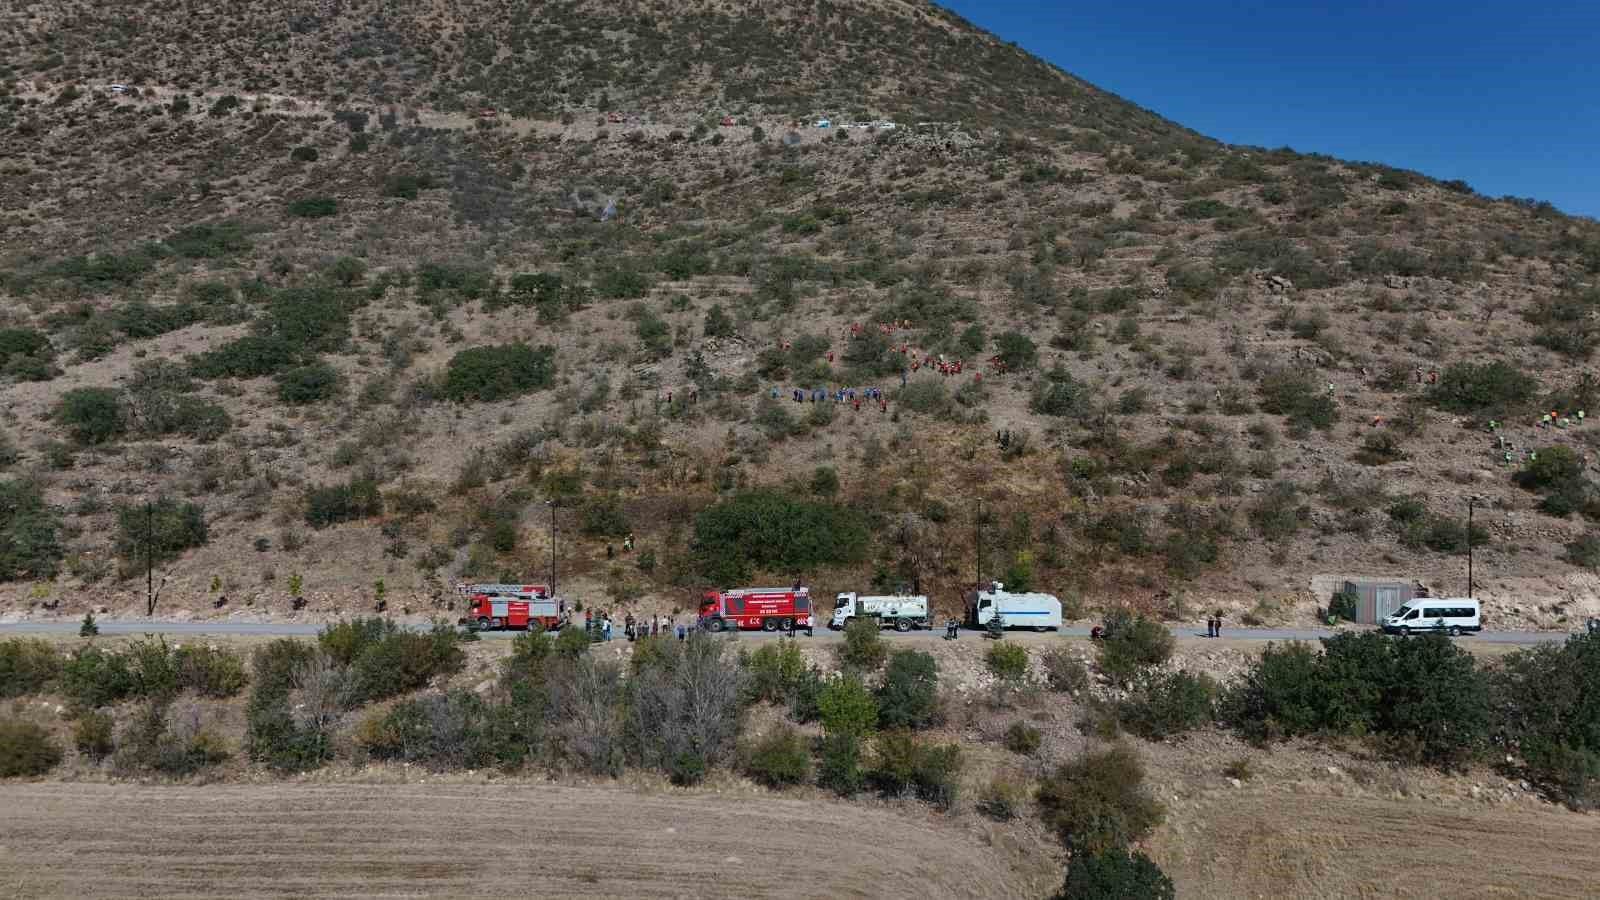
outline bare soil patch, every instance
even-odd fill
[[[625,789],[514,785],[307,785],[168,787],[90,784],[17,784],[0,791],[7,822],[0,854],[0,891],[11,897],[371,896],[666,897],[1005,897],[1036,892],[1007,860],[947,825],[894,810],[823,801],[680,794],[649,796]],[[813,836],[827,834],[826,848]]]

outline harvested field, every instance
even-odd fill
[[[552,897],[1007,897],[1037,893],[1015,866],[959,828],[893,810],[826,801],[701,795],[648,795],[624,789],[526,785],[303,785],[172,787],[58,783],[9,785],[0,790],[0,894],[9,897],[388,897],[417,895]]]
[[[1181,896],[1192,898],[1548,898],[1595,898],[1600,870],[1594,862],[1594,848],[1600,845],[1600,819],[1551,807],[1531,809],[1479,806],[1440,807],[1419,799],[1400,800],[1251,791],[1214,795],[1209,805],[1185,817],[1182,829],[1164,828],[1153,842],[1152,852],[1178,885]]]

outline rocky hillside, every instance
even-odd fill
[[[166,614],[337,616],[377,602],[418,616],[443,611],[460,579],[537,579],[549,571],[551,506],[556,501],[558,581],[589,605],[673,609],[711,582],[805,578],[820,592],[917,582],[948,610],[977,572],[1074,597],[1079,613],[1127,602],[1189,618],[1220,605],[1237,621],[1305,620],[1339,574],[1381,574],[1462,591],[1468,498],[1477,504],[1476,579],[1496,624],[1557,624],[1600,608],[1594,455],[1592,348],[1600,226],[1533,201],[1491,198],[1410,171],[1208,140],[1055,69],[925,3],[879,0],[802,3],[242,3],[23,4],[0,13],[0,439],[0,615],[143,611],[145,557],[154,556]]]

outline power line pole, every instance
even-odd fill
[[[1466,536],[1469,568],[1468,573],[1468,588],[1467,595],[1469,599],[1473,597],[1474,591],[1473,564],[1473,512],[1475,504],[1479,498],[1475,495],[1468,498],[1468,527]]]
[[[550,538],[551,548],[550,571],[550,593],[553,598],[556,592],[556,512],[557,502],[553,499],[547,501],[550,511]]]
[[[146,523],[145,544],[147,564],[147,617],[153,617],[155,608],[155,597],[153,587],[153,554],[154,550],[153,537],[153,503],[147,498],[146,503]]]

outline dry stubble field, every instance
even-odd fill
[[[581,788],[534,785],[223,785],[184,787],[57,783],[9,785],[0,794],[0,895],[11,897],[323,897],[404,896],[637,897],[1012,897],[1038,893],[1013,863],[960,830],[891,809],[775,797],[653,796],[613,787]]]

